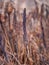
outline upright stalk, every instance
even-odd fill
[[[23,17],[23,28],[24,36],[23,34],[24,41],[27,41],[27,36],[26,25],[26,8],[24,8]]]
[[[5,57],[5,59],[8,63],[8,58],[4,48],[2,44],[1,43],[1,48]],[[3,26],[3,24],[1,20],[1,13],[0,15],[0,23],[2,30],[6,37],[6,35],[5,30]]]
[[[44,10],[43,12],[44,8],[43,10],[44,5],[42,3],[41,10],[41,22],[40,20],[41,25],[42,35],[44,47],[46,48],[46,43],[45,39],[44,30],[42,22],[44,21],[42,21],[43,19],[43,14]]]

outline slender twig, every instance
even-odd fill
[[[19,61],[14,55],[14,54],[7,51],[7,53],[13,56],[13,57],[16,61],[16,63],[17,61],[19,65],[22,65]]]

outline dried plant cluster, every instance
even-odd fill
[[[7,3],[7,5],[6,5],[4,14],[0,13],[0,65],[49,65],[49,12],[46,8],[46,13],[44,16],[45,9],[44,11],[44,6],[42,3],[40,13],[39,10],[38,6],[35,6],[37,7],[27,14],[26,12],[26,8],[24,8],[23,13],[18,12],[21,10],[17,10],[17,12],[14,7],[11,5],[13,4]]]

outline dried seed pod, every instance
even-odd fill
[[[13,7],[11,3],[9,3],[7,9],[8,14],[9,14],[13,11]]]
[[[6,20],[6,15],[5,14],[1,14],[1,21],[4,23]]]
[[[13,26],[14,25],[10,24],[10,30],[13,31]]]
[[[6,12],[8,13],[9,23],[9,29],[12,30],[13,30],[13,25],[11,23],[11,14],[13,10],[13,7],[12,3],[7,3]]]

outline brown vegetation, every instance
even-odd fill
[[[15,11],[15,10],[11,4],[9,4],[8,7],[5,8],[5,13],[3,14],[0,13],[0,65],[49,65],[49,35],[48,31],[49,33],[49,27],[48,29],[49,25],[49,12],[47,16],[47,12],[46,10],[46,15],[43,15],[44,11],[43,12],[44,8],[43,6],[41,6],[41,12],[39,13],[38,7],[34,8],[36,9],[28,13],[28,14],[27,16],[26,11],[25,7],[23,13],[19,13],[19,11]]]

